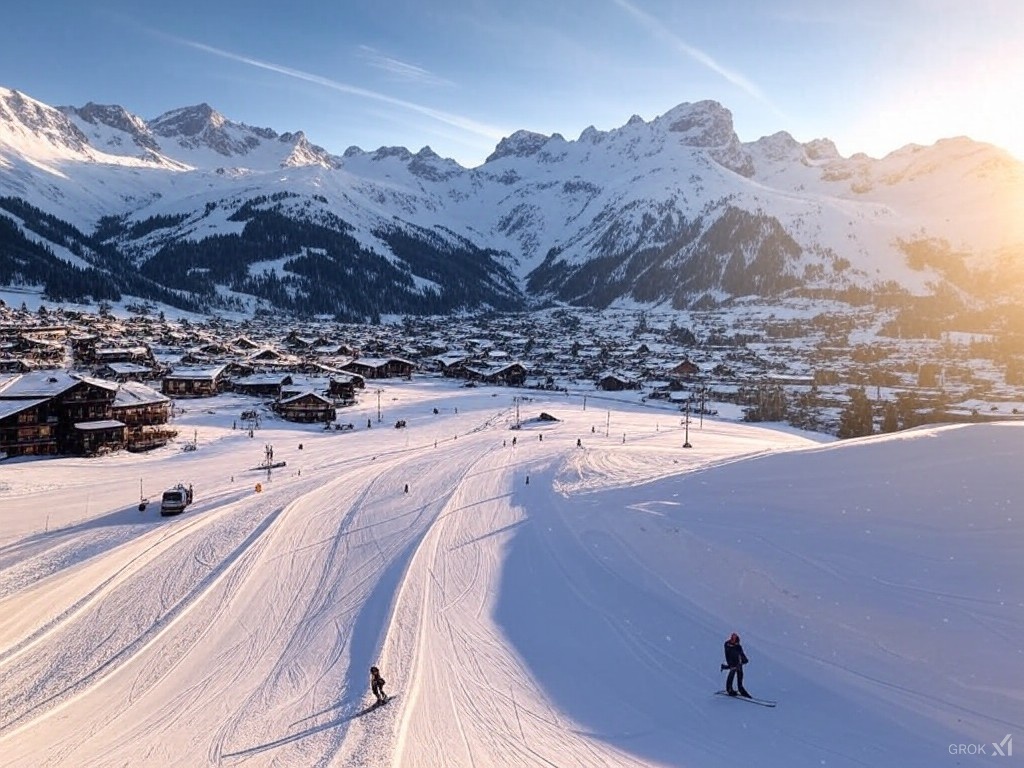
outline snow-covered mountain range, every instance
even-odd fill
[[[995,284],[1010,290],[1024,271],[1024,164],[994,146],[954,137],[927,147],[909,145],[881,159],[841,156],[827,138],[801,144],[784,132],[747,143],[738,140],[729,110],[712,100],[678,106],[649,122],[635,116],[614,130],[585,129],[575,141],[521,130],[503,139],[480,167],[465,168],[426,147],[415,153],[401,147],[349,148],[340,157],[310,142],[301,131],[284,133],[233,122],[206,104],[178,109],[147,121],[118,106],[51,107],[11,89],[0,88],[0,284],[35,285],[54,299],[135,295],[190,307],[252,309],[254,300],[294,311],[364,317],[376,312],[429,312],[486,307],[506,309],[552,300],[596,306],[644,304],[700,308],[740,295],[903,293],[917,295],[951,287],[963,296]]]

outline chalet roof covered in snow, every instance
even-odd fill
[[[285,372],[261,372],[244,376],[232,378],[233,384],[237,386],[248,387],[258,386],[281,385],[291,382],[292,376]]]
[[[83,381],[97,387],[111,391],[116,391],[120,385],[120,384],[89,376],[77,376]]]
[[[39,399],[12,399],[8,400],[0,399],[0,419],[3,419],[46,402],[47,398]]]
[[[125,382],[119,386],[113,405],[114,408],[137,406],[169,402],[170,398],[150,387],[136,382]]]
[[[317,393],[310,390],[307,390],[286,398],[282,399],[278,402],[282,405],[292,404],[307,399],[313,399],[326,405],[332,405],[333,403],[327,398]]]
[[[397,363],[411,365],[416,365],[410,361],[397,357],[359,357],[350,362],[370,368],[382,368],[391,363]]]
[[[180,380],[213,380],[224,374],[227,364],[205,367],[182,367],[176,368],[170,373],[164,376],[165,379]]]
[[[74,425],[74,429],[82,431],[95,431],[111,429],[122,428],[126,426],[122,421],[112,420],[99,420],[83,422],[79,422]]]
[[[121,355],[127,355],[144,356],[148,354],[149,350],[144,346],[134,346],[130,347],[97,347],[94,354],[98,357]]]
[[[6,383],[0,382],[0,399],[19,398],[51,398],[63,393],[78,384],[82,379],[63,371],[49,370],[41,370],[16,375],[10,379]]]
[[[150,367],[136,363],[124,362],[112,362],[104,364],[104,368],[109,370],[115,374],[122,375],[126,375],[148,373],[152,371]]]

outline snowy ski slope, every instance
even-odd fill
[[[524,427],[514,431],[514,391],[406,381],[384,385],[380,423],[374,396],[339,417],[356,428],[342,433],[268,419],[252,438],[231,424],[252,401],[231,396],[185,402],[175,425],[199,450],[0,463],[0,762],[6,766],[915,766],[970,765],[985,758],[950,755],[951,744],[990,744],[1024,730],[1024,534],[1020,461],[1024,424],[935,427],[839,444],[786,430],[708,420],[691,422],[687,450],[679,413],[606,400],[545,394],[518,404]],[[732,630],[742,634],[750,692],[781,702],[774,710],[720,698],[722,643]],[[195,504],[178,517],[160,518],[156,502],[139,512],[139,483],[151,498],[179,480],[195,485]],[[367,669],[379,665],[393,701],[371,709]],[[267,443],[286,467],[254,472]],[[544,410],[562,421],[533,421]]]

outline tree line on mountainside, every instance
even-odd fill
[[[391,248],[396,262],[364,247],[348,232],[350,226],[332,216],[324,222],[290,217],[279,211],[245,204],[230,219],[246,221],[241,233],[214,235],[198,241],[179,239],[168,242],[142,264],[142,273],[151,279],[214,303],[221,286],[240,294],[250,294],[297,315],[331,314],[341,321],[361,320],[382,312],[440,314],[486,306],[502,310],[519,308],[523,304],[510,274],[497,260],[495,252],[480,249],[464,241],[453,245],[442,238],[408,233],[398,228],[379,229],[374,233]],[[434,284],[418,286],[417,277]]]
[[[621,246],[620,224],[614,221],[594,246],[601,252],[582,263],[568,263],[561,259],[562,249],[553,248],[538,268],[529,275],[528,288],[533,293],[552,293],[557,299],[602,309],[626,295],[645,303],[669,302],[674,309],[703,309],[711,294],[778,296],[801,285],[792,264],[801,254],[800,248],[775,217],[727,206],[724,211],[710,222],[701,217],[691,220],[681,218],[673,225],[674,231],[662,246],[633,249]],[[653,221],[648,223],[664,233],[665,226]]]
[[[81,231],[69,223],[39,209],[18,198],[0,196],[0,210],[11,215],[0,215],[0,285],[42,287],[44,298],[57,302],[117,301],[127,294],[194,311],[201,311],[201,306],[189,297],[180,295],[142,276],[115,247]],[[62,247],[83,264],[76,264],[57,256],[53,246]],[[26,230],[38,236],[38,240],[27,236]]]

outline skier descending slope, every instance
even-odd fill
[[[385,681],[380,674],[379,669],[375,666],[370,667],[370,679],[371,689],[377,700],[377,704],[382,704],[386,702],[388,698],[384,692]]]
[[[726,684],[726,693],[731,696],[738,695],[747,698],[752,698],[743,686],[743,665],[747,664],[748,660],[742,648],[739,635],[734,632],[724,644],[725,664],[721,665],[721,670],[729,669]],[[734,677],[738,687],[738,693],[733,687]]]

